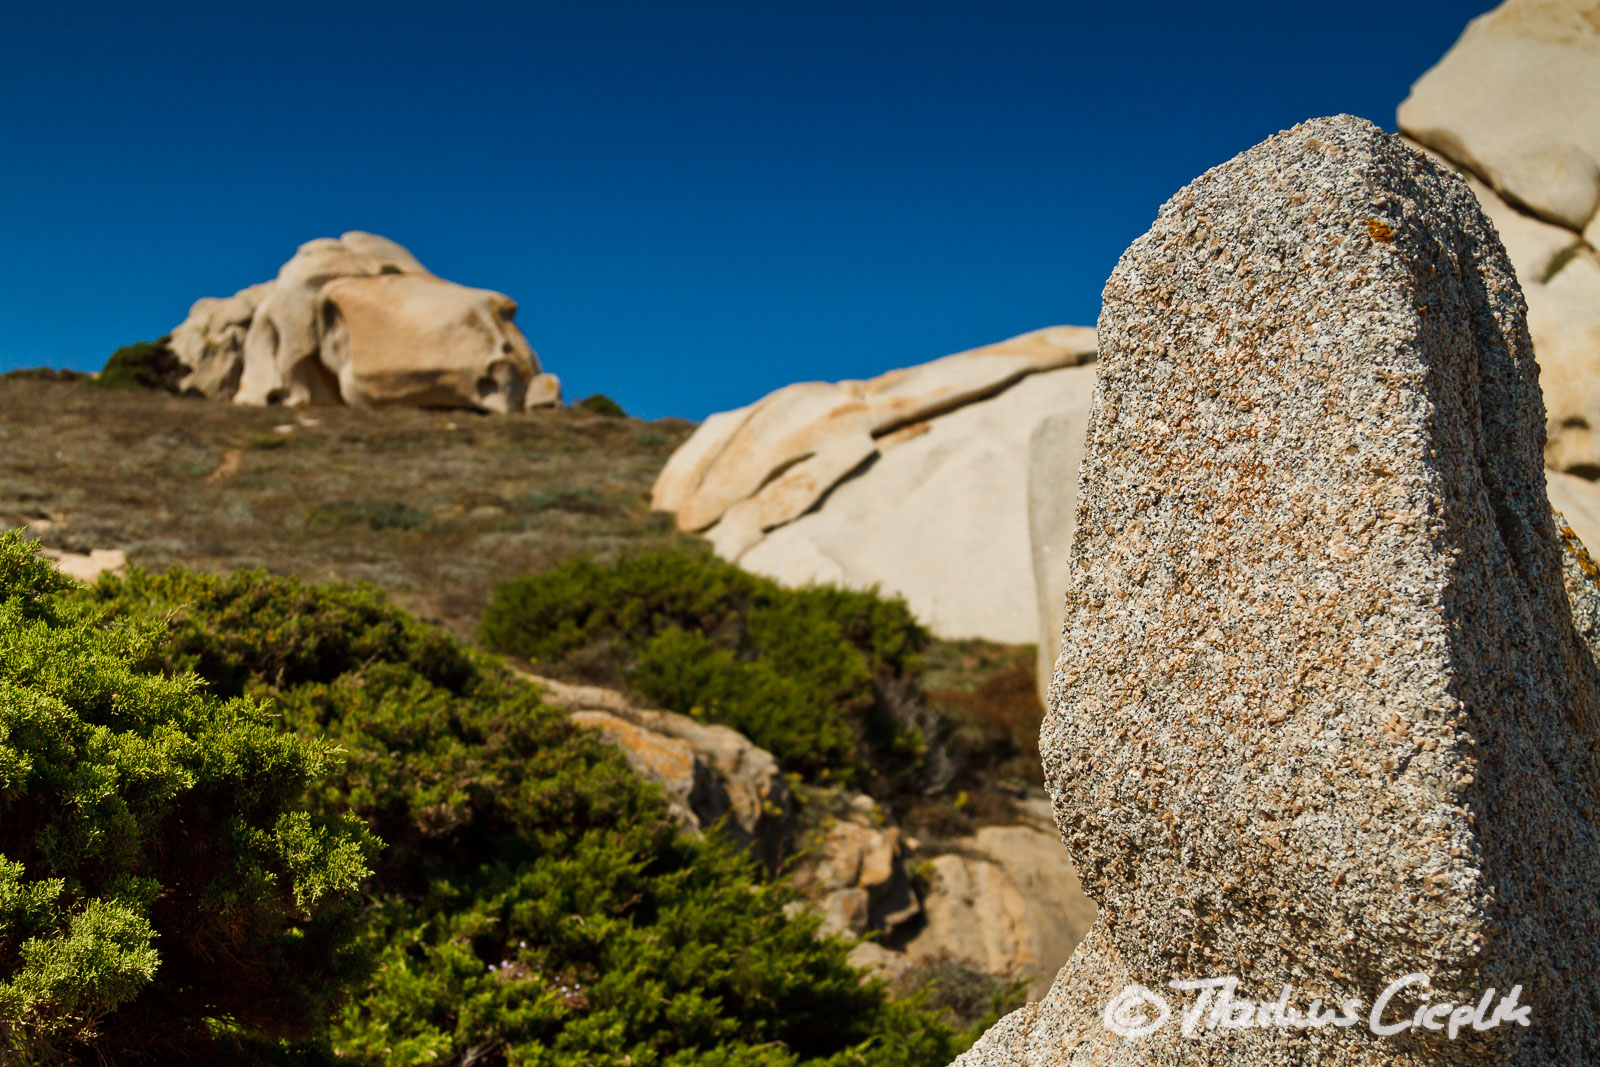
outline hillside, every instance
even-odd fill
[[[47,547],[79,552],[121,547],[136,564],[155,569],[179,564],[207,571],[256,566],[313,581],[370,581],[417,615],[467,637],[495,582],[588,552],[607,559],[628,548],[660,547],[686,539],[674,532],[670,517],[648,511],[649,488],[657,472],[694,427],[683,420],[644,421],[565,408],[541,409],[517,418],[493,418],[452,411],[326,407],[296,411],[208,402],[154,391],[113,389],[12,375],[0,379],[0,527],[25,526]]]
[[[701,538],[677,532],[669,514],[649,511],[650,486],[668,457],[695,427],[681,418],[649,421],[552,406],[511,419],[429,410],[322,407],[296,411],[215,403],[151,390],[98,388],[86,381],[51,381],[23,373],[0,377],[0,527],[25,527],[44,547],[74,552],[117,547],[146,570],[182,566],[211,573],[251,566],[313,582],[370,582],[423,621],[439,623],[470,643],[495,586],[517,575],[542,572],[583,554],[608,562],[627,552],[704,545]],[[981,822],[1005,819],[1005,795],[1039,776],[1034,738],[1042,711],[1032,693],[1031,647],[935,640],[927,652],[929,696],[967,727],[965,745],[990,752],[977,760],[1000,777],[956,783],[952,795],[965,788]],[[951,824],[947,805],[935,805],[928,816],[937,829],[970,830],[970,813]],[[611,682],[614,678],[577,676],[574,681]]]
[[[646,421],[574,407],[552,407],[511,418],[412,409],[256,408],[24,373],[0,377],[0,527],[23,527],[46,548],[75,553],[120,548],[133,565],[155,573],[175,565],[213,574],[254,567],[309,582],[370,583],[422,620],[443,625],[468,644],[482,645],[479,622],[496,588],[522,575],[542,574],[585,555],[603,564],[664,547],[710,557],[702,538],[677,532],[669,514],[649,511],[649,489],[667,458],[694,429],[684,420]],[[925,781],[893,783],[870,764],[863,770],[884,810],[865,821],[889,819],[905,836],[892,847],[896,877],[953,855],[983,855],[971,836],[985,827],[1027,823],[1041,840],[1055,836],[1042,812],[1036,739],[1042,713],[1032,685],[1032,647],[934,639],[921,653],[917,687],[893,699],[924,719],[932,752]],[[924,946],[945,945],[1002,973],[1019,964],[1038,981],[1059,965],[1060,945],[1036,961],[1020,948],[982,949],[981,923],[962,906]],[[563,659],[542,657],[532,669],[572,684],[612,686],[643,707],[660,701],[631,684],[631,667],[597,647]],[[785,854],[847,797],[812,802],[799,825],[783,831]],[[959,865],[946,876],[949,888],[923,887],[924,900],[959,899],[968,871]],[[913,911],[895,941],[901,945],[923,930]],[[1017,936],[1030,937],[1057,924],[1030,917]]]

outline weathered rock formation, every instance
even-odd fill
[[[1529,327],[1540,367],[1547,422],[1546,462],[1556,469],[1600,479],[1600,260],[1595,251],[1600,242],[1600,7],[1591,0],[1511,0],[1471,22],[1456,45],[1418,81],[1398,112],[1399,129],[1464,171],[1504,242],[1527,299]]]
[[[872,798],[862,793],[844,797],[844,810],[829,818],[806,843],[792,877],[795,885],[818,905],[823,915],[823,932],[861,934],[890,932],[923,914],[905,865],[906,851],[902,835]]]
[[[1595,223],[1600,206],[1600,16],[1592,0],[1510,0],[1472,21],[1449,53],[1418,82],[1399,111],[1403,130],[1471,168],[1505,197],[1539,217],[1577,232]]]
[[[1088,407],[1095,344],[1093,330],[1058,326],[864,381],[792,384],[746,408],[712,415],[671,459],[654,486],[653,506],[675,512],[681,529],[705,531],[721,556],[790,585],[827,582],[861,588],[874,585],[905,598],[919,618],[940,635],[1028,643],[1039,629],[1029,558],[1026,475],[1018,460],[1035,425],[1047,414]]]
[[[104,574],[121,575],[126,568],[128,560],[125,552],[120,549],[93,549],[85,553],[43,547],[39,554],[49,560],[56,569],[68,577],[84,583],[94,583]]]
[[[325,238],[304,243],[273,280],[248,287],[229,298],[201,298],[171,335],[170,348],[190,370],[180,387],[243,404],[329,404],[458,407],[502,414],[559,401],[559,381],[542,372],[536,356],[513,321],[517,305],[503,294],[461,286],[432,275],[410,253],[396,243],[368,233],[349,232],[337,239]]]
[[[1031,997],[1041,996],[1096,918],[1095,905],[1082,893],[1077,874],[1061,847],[1055,828],[1021,824],[981,827],[972,836],[953,842],[951,850],[932,857],[925,864],[927,884],[922,901],[925,925],[905,946],[905,955],[914,961],[945,956],[967,961],[982,971],[1028,979]]]
[[[925,959],[947,955],[986,972],[1030,979],[1043,989],[1093,920],[1094,912],[1053,832],[1037,825],[989,826],[925,858],[929,886],[922,897],[912,885],[910,845],[885,809],[863,793],[812,796],[811,805],[833,811],[813,830],[803,835],[785,778],[775,759],[735,730],[674,713],[638,707],[620,692],[523,674],[542,688],[544,699],[621,749],[635,772],[665,788],[679,822],[697,832],[718,824],[733,843],[748,849],[771,870],[784,869],[823,921],[823,934],[884,935],[898,948],[867,940],[852,954],[856,964],[892,976]]]
[[[622,750],[633,771],[665,788],[679,822],[696,832],[718,824],[735,845],[749,849],[769,870],[791,869],[796,883],[824,915],[824,932],[862,934],[888,931],[922,915],[905,866],[906,851],[899,831],[871,798],[861,793],[840,797],[840,812],[808,842],[799,840],[794,801],[777,760],[736,730],[667,711],[638,707],[623,694],[603,687],[574,685],[531,674],[524,676],[543,688],[545,701],[566,711],[576,724],[596,731]]]
[[[1041,744],[1057,822],[1100,917],[1045,999],[1008,1016],[959,1062],[970,1067],[1082,1064],[1540,1064],[1592,1062],[1600,1038],[1600,690],[1594,661],[1575,629],[1541,463],[1544,410],[1516,278],[1491,225],[1463,182],[1366,121],[1344,117],[1305,122],[1207,173],[1175,196],[1117,265],[1103,295],[1100,374],[1086,442],[1063,641]],[[1143,1038],[1112,1033],[1102,1012],[1132,983],[1193,1006],[1168,980],[1238,978],[1237,997],[1270,1004],[1289,985],[1292,1008],[1360,999],[1358,1026],[1206,1028],[1184,1037],[1182,1012]],[[1414,972],[1429,976],[1433,1004],[1474,1005],[1518,986],[1531,1023],[1447,1033],[1415,1024],[1387,1037],[1368,1029],[1368,1010],[1391,983]],[[1420,1005],[1415,984],[1396,995],[1379,1021],[1408,1020]]]
[[[634,706],[623,694],[602,687],[574,685],[535,675],[525,677],[543,688],[545,701],[567,712],[576,724],[598,731],[611,743],[622,749],[633,771],[665,788],[678,820],[695,831],[721,822],[723,832],[774,871],[792,851],[793,803],[784,776],[774,756],[728,726],[701,722],[683,714]]]

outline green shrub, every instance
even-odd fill
[[[176,394],[179,390],[178,384],[189,370],[168,347],[170,337],[164,336],[154,341],[137,343],[119,348],[110,356],[96,381],[98,385],[114,388],[131,388],[154,389]]]
[[[317,801],[326,818],[353,812],[390,846],[373,861],[363,942],[377,966],[328,1034],[331,1045],[348,1064],[473,1063],[559,1067],[627,1063],[640,1067],[942,1066],[976,1037],[850,968],[845,942],[815,938],[817,919],[784,915],[794,893],[783,883],[763,882],[755,865],[716,838],[681,833],[661,792],[632,775],[620,753],[539,700],[537,690],[361,589],[310,586],[252,571],[219,578],[177,571],[155,576],[135,571],[124,582],[108,578],[87,594],[107,619],[155,613],[169,620],[166,639],[153,655],[172,673],[195,669],[219,691],[270,695],[286,727],[342,747],[347,759],[324,775]]]
[[[785,766],[825,772],[848,764],[857,754],[852,722],[840,707],[813,696],[804,680],[784,674],[766,660],[742,661],[698,632],[691,634],[673,626],[655,636],[642,648],[630,683],[663,706],[728,724],[779,756]]]
[[[329,746],[283,732],[265,705],[206,694],[192,675],[158,671],[160,624],[140,611],[105,624],[13,530],[0,532],[0,1062],[52,1063],[151,1055],[211,1062],[283,1055],[320,1029],[345,983],[364,971],[353,907],[375,843],[353,818],[314,812],[305,805],[307,786],[333,772]]]
[[[155,655],[169,673],[195,672],[222,696],[288,691],[307,683],[331,682],[366,662],[401,663],[432,683],[451,690],[463,686],[478,671],[467,652],[444,631],[423,624],[391,605],[379,590],[369,586],[308,585],[255,570],[237,570],[223,577],[176,569],[154,574],[134,567],[123,580],[105,582],[88,594],[114,615],[134,614],[154,608],[162,617],[168,632]]]
[[[394,529],[403,530],[417,529],[428,522],[431,516],[426,512],[412,507],[400,501],[386,500],[358,501],[345,500],[319,504],[310,509],[306,516],[306,523],[315,526],[365,526],[374,531]]]
[[[532,660],[542,669],[601,683],[625,684],[668,709],[726,722],[775,754],[785,766],[815,779],[865,782],[880,773],[898,781],[915,777],[927,746],[921,728],[906,712],[927,636],[901,601],[824,586],[789,591],[722,561],[686,552],[660,552],[629,557],[609,566],[584,558],[540,574],[515,579],[500,586],[483,616],[481,632],[488,647]]]
[[[597,393],[584,398],[574,403],[572,408],[590,414],[608,417],[625,417],[625,411],[618,403],[605,395]]]

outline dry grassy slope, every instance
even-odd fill
[[[648,422],[557,409],[512,418],[411,410],[249,408],[146,391],[0,375],[0,527],[27,525],[48,548],[123,548],[134,563],[151,569],[180,564],[210,571],[250,565],[311,580],[369,581],[424,619],[443,623],[468,640],[494,586],[510,576],[545,569],[582,552],[601,556],[695,540],[674,531],[670,515],[648,511],[649,489],[664,462],[694,427],[678,418]],[[953,784],[960,807],[938,800],[909,815],[935,832],[957,834],[1006,817],[1016,785],[1039,779],[1036,739],[1041,710],[1033,693],[1031,649],[972,642],[935,642],[928,652],[928,699],[943,708],[956,734],[948,740],[980,771]]]
[[[693,428],[686,420],[639,421],[558,409],[520,417],[485,417],[455,411],[248,408],[160,393],[0,377],[0,526],[28,525],[46,546],[75,550],[125,548],[133,562],[153,569],[178,564],[209,570],[256,565],[311,580],[371,581],[421,616],[468,636],[494,585],[508,576],[543,569],[585,551],[605,557],[628,548],[656,547],[679,540],[668,516],[648,511],[648,490],[662,464]]]

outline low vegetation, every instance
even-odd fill
[[[586,397],[574,403],[573,407],[577,410],[590,414],[608,417],[624,417],[626,413],[619,403],[604,394],[597,393]]]
[[[164,631],[157,617],[131,611],[108,623],[12,531],[0,532],[0,1062],[53,1063],[86,1059],[241,1062],[263,1047],[286,1046],[322,1025],[324,997],[365,968],[356,907],[377,843],[351,813],[316,802],[314,796],[338,764],[330,741],[281,730],[274,709],[251,698],[205,690],[193,676],[162,672]]]
[[[864,978],[846,962],[847,942],[818,938],[813,914],[785,914],[794,893],[715,837],[683,834],[658,790],[631,773],[617,751],[577,728],[496,662],[405,614],[371,589],[309,585],[259,572],[133,574],[74,594],[10,534],[0,549],[5,732],[0,732],[0,799],[6,856],[0,910],[0,981],[8,1000],[6,1039],[41,1062],[196,1058],[196,1062],[721,1065],[944,1065],[976,1036],[971,1021]]]
[[[217,572],[251,566],[312,581],[370,581],[415,614],[465,637],[472,632],[494,586],[510,576],[548,568],[585,553],[603,559],[684,542],[667,515],[649,511],[649,485],[692,426],[684,421],[605,418],[565,408],[542,409],[511,418],[448,411],[257,408],[198,400],[147,389],[98,389],[85,384],[20,375],[0,380],[0,527],[27,525],[46,547],[78,552],[119,547],[140,565],[158,569],[176,565]]]
[[[628,689],[657,706],[730,725],[745,734],[811,783],[860,787],[889,803],[901,820],[944,837],[967,832],[983,822],[1009,821],[1010,799],[1036,780],[1039,706],[1033,687],[1032,648],[931,640],[901,600],[830,587],[786,588],[705,553],[679,549],[632,554],[607,563],[585,558],[501,584],[484,613],[480,634],[487,647],[527,660],[540,672],[568,680]]]
[[[338,527],[363,526],[373,531],[394,530],[414,530],[426,524],[431,517],[428,513],[412,507],[400,501],[386,500],[344,500],[315,505],[306,514],[306,524]]]
[[[141,342],[121,347],[110,356],[95,382],[99,386],[112,388],[153,389],[176,394],[179,390],[179,383],[189,370],[168,347],[169,337],[164,336],[154,341]]]
[[[68,375],[12,375],[0,380],[0,520],[57,549],[120,547],[145,566],[193,565],[68,592],[19,545],[0,556],[0,598],[32,605],[0,620],[7,649],[49,636],[54,675],[9,654],[0,676],[0,814],[0,976],[6,1062],[97,1062],[580,1064],[946,1064],[1007,1001],[960,967],[919,971],[893,989],[859,980],[838,942],[814,940],[811,920],[783,918],[790,891],[716,841],[684,837],[669,824],[660,794],[460,638],[474,633],[497,584],[518,573],[482,630],[556,676],[649,691],[651,702],[740,724],[811,780],[799,794],[868,788],[925,842],[1007,818],[1008,781],[1023,765],[1039,712],[1020,675],[1031,651],[928,639],[899,603],[837,590],[785,591],[718,561],[647,506],[651,479],[691,427],[562,408],[501,420],[444,412],[244,409],[145,390],[88,388]],[[108,756],[136,701],[164,692],[135,736],[172,744],[145,761],[154,777],[185,736],[219,759],[187,763],[159,813],[122,785],[131,821],[116,854],[137,879],[198,877],[148,859],[191,855],[227,900],[254,901],[254,911],[163,910],[163,902],[200,900],[201,890],[158,891],[144,914],[137,893],[69,857],[46,862],[18,807],[73,813],[69,789],[99,787],[102,759],[125,775],[146,747]],[[151,937],[108,942],[123,956],[76,956],[74,918],[100,898],[143,913]],[[57,736],[17,733],[29,685],[63,700],[84,742],[38,756]],[[222,935],[285,945],[235,976],[210,956],[204,984],[184,971]],[[223,824],[276,829],[283,818],[308,831],[286,873],[259,836],[238,847]],[[59,943],[48,997],[24,956]],[[12,757],[55,768],[48,788],[13,773]],[[71,695],[115,690],[109,710]],[[295,895],[301,871],[321,896]]]
[[[914,681],[928,637],[901,601],[828,587],[789,590],[701,552],[660,551],[628,556],[609,564],[584,558],[500,585],[484,615],[480,631],[487,647],[529,660],[538,670],[587,682],[630,688],[658,706],[730,725],[773,753],[785,767],[815,780],[867,784],[877,777],[905,786],[925,773],[929,745]]]

